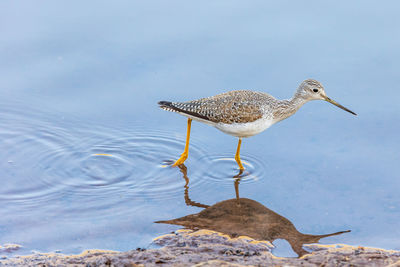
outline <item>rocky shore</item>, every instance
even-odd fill
[[[375,248],[357,247],[346,245],[330,245],[312,244],[304,245],[304,249],[309,252],[298,258],[284,258],[274,256],[271,252],[273,245],[268,241],[257,241],[251,238],[242,236],[232,238],[227,235],[218,232],[207,230],[179,230],[174,233],[159,237],[154,240],[154,244],[159,245],[161,248],[149,249],[137,249],[125,252],[89,250],[79,255],[67,255],[52,253],[37,254],[26,256],[18,256],[14,258],[0,260],[0,266],[400,266],[400,251],[385,250]]]

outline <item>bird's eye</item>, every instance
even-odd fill
[[[318,91],[319,90],[315,88],[314,90],[313,88],[313,92],[317,93]]]

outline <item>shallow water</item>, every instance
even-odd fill
[[[301,233],[320,234],[352,229],[351,233],[322,239],[320,243],[341,243],[399,249],[400,189],[399,104],[399,19],[396,13],[400,5],[394,1],[379,5],[372,1],[363,3],[309,2],[312,7],[291,3],[254,2],[252,6],[230,1],[199,5],[180,2],[120,2],[112,6],[95,2],[40,5],[25,3],[24,9],[10,1],[0,3],[1,32],[0,41],[0,151],[0,244],[19,243],[24,248],[4,255],[25,254],[33,251],[75,253],[91,248],[123,250],[149,246],[154,237],[179,228],[178,226],[155,224],[154,221],[172,219],[199,212],[202,208],[185,205],[185,180],[179,168],[172,168],[166,163],[177,158],[183,150],[186,131],[186,118],[159,109],[156,103],[160,100],[184,101],[212,95],[231,89],[250,89],[268,92],[279,98],[289,98],[303,79],[316,78],[323,83],[329,96],[360,115],[355,117],[327,103],[315,101],[307,104],[293,117],[275,125],[260,135],[243,140],[241,154],[247,169],[240,182],[240,196],[254,200],[290,220]],[[189,158],[185,163],[190,181],[190,198],[196,202],[210,205],[235,197],[234,182],[237,166],[233,158],[237,140],[203,124],[193,122]],[[289,248],[278,255],[292,255]]]

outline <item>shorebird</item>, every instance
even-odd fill
[[[245,90],[231,91],[214,96],[186,102],[175,102],[163,101],[157,102],[162,109],[179,113],[187,117],[187,131],[186,142],[184,151],[178,160],[172,166],[177,166],[184,163],[188,156],[190,133],[192,120],[194,120],[211,125],[225,133],[239,138],[235,158],[240,170],[244,170],[240,157],[240,151],[242,138],[252,136],[261,133],[272,125],[291,116],[303,105],[309,101],[314,100],[324,100],[354,115],[358,115],[330,98],[326,95],[324,88],[320,82],[312,79],[308,79],[302,82],[291,99],[279,100],[268,94],[263,92],[257,92]]]

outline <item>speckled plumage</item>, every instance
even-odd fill
[[[223,123],[227,124],[252,122],[261,118],[264,114],[263,110],[267,102],[272,104],[277,101],[275,98],[265,93],[242,90],[240,91],[232,91],[224,93],[211,97],[185,102],[173,102],[166,106],[161,105],[161,108],[190,114],[190,115],[216,123]]]

